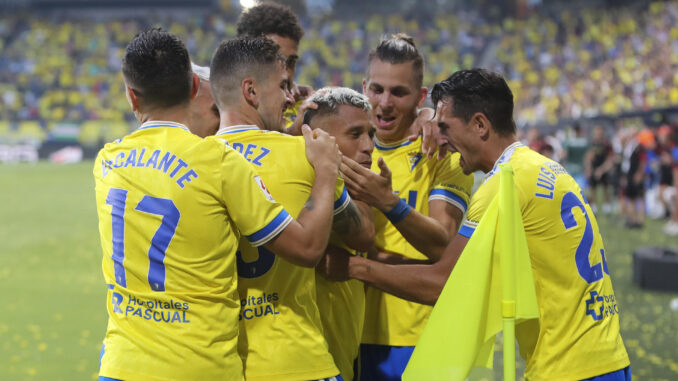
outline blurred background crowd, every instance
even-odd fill
[[[525,143],[563,163],[585,188],[599,213],[620,213],[629,229],[641,227],[646,216],[667,219],[665,233],[678,236],[678,211],[675,185],[678,178],[678,1],[643,2],[619,1],[612,9],[603,1],[556,1],[543,4],[539,1],[512,2],[523,7],[507,8],[478,2],[406,1],[314,1],[290,2],[300,14],[306,33],[302,41],[296,82],[317,88],[328,85],[341,85],[361,90],[368,52],[385,33],[405,32],[413,36],[426,60],[424,83],[429,86],[461,68],[484,67],[503,73],[516,96],[516,120]],[[108,12],[78,7],[76,11],[16,7],[0,16],[0,145],[16,148],[0,150],[0,162],[39,157],[25,145],[42,151],[75,143],[85,149],[85,155],[128,132],[135,125],[123,92],[120,63],[125,46],[139,30],[160,25],[183,38],[196,64],[209,65],[211,54],[221,40],[235,36],[235,21],[242,8],[235,1],[198,1],[196,8],[168,7],[161,11],[124,11],[124,7]]]

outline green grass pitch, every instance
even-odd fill
[[[90,162],[61,166],[43,163],[35,165],[0,165],[0,380],[96,380],[100,347],[106,326],[105,287],[101,270],[101,259]],[[599,222],[605,242],[609,265],[621,313],[622,334],[630,355],[634,378],[641,380],[678,380],[678,312],[669,308],[670,299],[678,297],[676,293],[647,292],[632,284],[631,253],[639,245],[678,245],[678,239],[661,234],[661,222],[649,221],[645,230],[631,231],[619,228],[618,219],[601,217]],[[501,379],[499,356],[495,356],[495,379]]]

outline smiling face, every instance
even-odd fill
[[[370,64],[367,78],[363,83],[363,93],[368,97],[373,109],[372,114],[377,136],[382,142],[394,142],[404,139],[411,125],[415,119],[417,109],[425,100],[426,88],[420,88],[415,85],[415,75],[412,62],[406,62],[398,64],[391,64],[375,58]]]
[[[288,77],[287,72],[281,63],[275,63],[275,70],[272,70],[267,79],[260,83],[258,87],[260,92],[259,97],[259,105],[257,112],[263,124],[262,128],[267,130],[278,131],[283,131],[285,123],[284,118],[284,111],[294,103],[293,99],[288,87]]]
[[[321,128],[334,137],[339,149],[343,155],[355,161],[364,167],[369,169],[371,166],[371,157],[374,146],[373,140],[374,128],[371,123],[369,113],[357,107],[348,105],[339,105],[337,113],[320,115],[313,118],[309,124],[312,129]]]
[[[439,127],[442,135],[446,137],[453,152],[456,151],[460,153],[460,165],[464,173],[468,175],[483,168],[481,164],[479,146],[482,141],[479,135],[472,126],[473,120],[466,122],[461,118],[453,116],[453,103],[450,99],[446,99],[437,103],[435,121]]]

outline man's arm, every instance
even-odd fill
[[[334,190],[336,186],[340,156],[338,149],[333,137],[321,130],[312,131],[307,126],[303,126],[302,131],[306,141],[306,151],[308,159],[315,169],[315,179],[311,194],[296,221],[292,221],[280,234],[267,243],[265,247],[289,261],[300,266],[313,267],[320,261],[327,245],[332,224],[334,197]]]
[[[346,280],[341,277],[360,280],[372,286],[404,299],[420,303],[431,305],[435,304],[456,263],[468,242],[468,238],[458,233],[446,248],[440,260],[432,264],[388,264],[356,256],[351,256],[344,252],[338,251],[328,252],[328,258],[325,262],[327,267],[323,267],[323,271],[328,273],[327,277],[333,280]],[[330,264],[335,266],[335,269],[329,268]]]
[[[333,230],[342,240],[347,245],[354,250],[363,251],[367,251],[373,246],[375,233],[372,213],[370,207],[366,203],[355,200],[351,200],[347,207],[335,216],[333,222]]]
[[[341,167],[347,187],[353,198],[363,201],[384,213],[409,243],[433,261],[437,261],[441,256],[450,239],[457,231],[464,213],[454,206],[442,200],[430,200],[430,216],[424,215],[411,208],[406,208],[398,196],[393,191],[391,185],[391,173],[381,157],[378,163],[381,170],[379,175],[361,166],[351,159],[343,157]]]
[[[429,260],[409,258],[404,256],[383,251],[379,251],[375,248],[368,253],[367,258],[386,264],[400,265],[407,264],[429,264],[434,263]]]

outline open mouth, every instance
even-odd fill
[[[390,117],[392,116],[386,117],[381,115],[377,115],[376,117],[377,121],[377,125],[380,127],[385,127],[389,126],[393,124],[396,118],[397,117]]]
[[[370,160],[366,161],[365,161],[358,163],[362,166],[368,169],[372,168],[371,167],[372,161]]]

